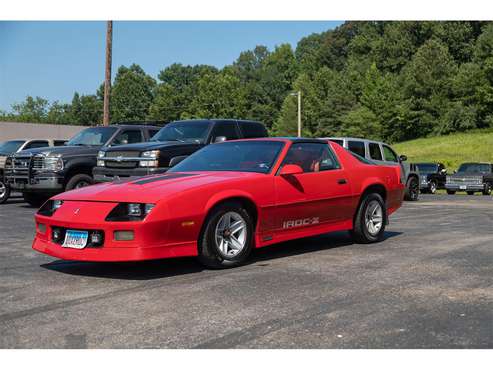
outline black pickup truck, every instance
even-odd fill
[[[490,195],[493,187],[493,164],[489,163],[462,163],[454,174],[447,176],[446,182],[445,186],[448,194],[454,194],[458,191],[465,191],[467,194],[472,195],[476,192],[482,192],[483,195]]]
[[[111,147],[124,144],[146,141],[159,131],[160,127],[151,123],[141,124],[127,123],[125,124],[117,124],[104,127],[93,127],[84,129],[76,135],[63,146],[39,148],[20,151],[8,157],[5,163],[5,179],[7,183],[13,190],[22,192],[26,202],[34,206],[39,206],[49,197],[61,192],[93,184],[92,170],[95,165],[98,151],[104,146]]]
[[[419,185],[421,193],[426,193],[435,194],[437,189],[445,189],[446,177],[447,171],[443,163],[436,163],[430,162],[428,163],[418,163],[415,165],[419,168],[420,180]]]
[[[171,122],[164,127],[148,142],[115,147],[103,148],[98,154],[97,166],[93,170],[93,175],[95,182],[105,182],[120,178],[138,177],[166,172],[172,166],[191,154],[208,144],[243,138],[268,137],[266,127],[261,123],[254,121],[226,119],[212,119],[210,120],[187,120]]]

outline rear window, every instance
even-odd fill
[[[238,122],[244,138],[251,138],[266,137],[268,136],[266,128],[261,123],[255,122]]]
[[[353,153],[357,154],[362,157],[365,157],[365,146],[364,142],[360,141],[348,141],[348,147],[349,151],[353,152]]]
[[[54,146],[62,146],[68,141],[64,140],[54,140],[53,143]]]
[[[382,155],[379,144],[375,143],[369,143],[369,150],[370,158],[376,160],[382,160]]]

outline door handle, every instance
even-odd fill
[[[347,180],[345,179],[339,179],[338,178],[337,183],[341,185],[346,184],[347,184]]]

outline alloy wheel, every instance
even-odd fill
[[[377,200],[372,200],[368,205],[366,209],[365,216],[365,223],[367,231],[373,236],[377,235],[380,231],[382,227],[383,223],[383,210],[381,205]]]
[[[229,258],[237,256],[245,247],[247,240],[247,233],[248,231],[246,222],[240,214],[236,212],[230,211],[221,216],[217,224],[215,231],[215,240],[217,248],[222,255]]]

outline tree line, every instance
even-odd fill
[[[241,118],[263,121],[273,135],[297,135],[297,99],[289,93],[301,90],[303,136],[320,137],[337,135],[366,137],[393,142],[422,137],[493,126],[493,23],[461,21],[439,22],[396,21],[380,22],[367,21],[362,22],[346,22],[335,29],[301,38],[294,50],[289,44],[278,45],[273,51],[262,45],[241,53],[233,63],[221,69],[211,66],[173,64],[163,69],[155,80],[136,64],[119,67],[113,82],[111,100],[111,122],[153,120],[168,121],[191,118]],[[27,97],[25,101],[13,105],[10,113],[0,112],[1,120],[89,125],[102,123],[103,89],[102,84],[94,94],[86,95],[75,93],[71,103],[50,102],[40,97]]]

